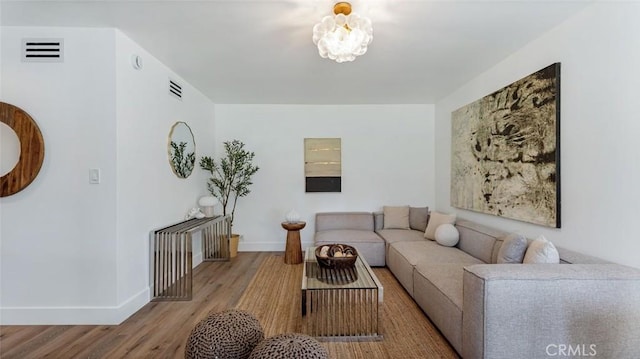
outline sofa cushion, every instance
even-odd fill
[[[390,244],[394,248],[412,265],[416,265],[420,262],[435,264],[444,263],[477,264],[483,262],[464,252],[454,247],[448,247],[442,246],[433,241],[403,241]]]
[[[316,232],[315,235],[314,242],[317,244],[344,243],[346,242],[355,243],[361,242],[362,243],[372,242],[377,243],[384,243],[382,238],[372,231],[345,229],[343,230],[338,229],[334,230],[328,230]]]
[[[387,229],[383,229],[376,232],[385,240],[387,244],[403,241],[427,241],[424,237],[424,232],[416,230]]]
[[[442,263],[434,264],[427,261],[421,261],[416,264],[414,274],[421,276],[430,282],[440,291],[460,310],[462,310],[463,298],[463,283],[464,267],[473,264],[482,264],[482,262],[474,258],[473,263]]]
[[[528,264],[559,264],[559,254],[557,250],[554,245],[543,236],[541,235],[529,245],[525,254],[524,258],[523,263]]]
[[[409,224],[409,206],[383,206],[384,220],[384,229],[410,229]]]
[[[374,231],[373,213],[367,212],[325,212],[325,213],[316,213],[315,231],[317,232],[326,230],[345,229]]]
[[[452,264],[424,265],[419,264],[414,271],[414,298],[416,302],[424,311],[457,351],[461,353],[462,345],[462,332],[463,314],[462,309],[463,281],[463,264],[450,263]]]
[[[497,258],[497,254],[500,248],[502,241],[497,241],[508,233],[470,221],[461,219],[456,221],[456,226],[460,234],[460,238],[457,247],[467,253],[487,263],[497,263],[493,258]]]
[[[406,258],[391,245],[387,245],[386,252],[386,265],[398,281],[405,289],[409,295],[413,297],[413,276],[414,266],[408,262]]]
[[[419,230],[417,231],[425,232],[427,225],[429,217],[429,212],[428,207],[410,207],[409,212],[409,216],[410,228],[414,230]]]
[[[454,224],[456,219],[456,214],[444,214],[439,212],[431,212],[429,219],[425,232],[424,237],[431,240],[435,240],[435,232],[438,227],[443,224]]]
[[[520,234],[512,233],[503,238],[502,244],[498,253],[497,262],[498,264],[511,263],[522,263],[524,258],[525,253],[527,249],[528,245],[527,239]]]

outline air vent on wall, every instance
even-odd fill
[[[54,38],[50,39],[22,39],[22,62],[63,62],[64,56],[64,40],[59,38]]]
[[[182,87],[180,84],[173,80],[169,79],[169,94],[179,99],[182,99]]]

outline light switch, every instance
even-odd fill
[[[100,182],[100,169],[90,169],[89,172],[89,183],[92,184],[99,184]]]

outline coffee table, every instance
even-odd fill
[[[382,340],[381,320],[383,297],[383,287],[365,260],[359,255],[354,268],[342,269],[326,269],[319,266],[315,256],[315,247],[311,247],[306,250],[303,269],[302,286],[302,315],[307,334],[315,337],[320,340],[341,341],[365,341]]]

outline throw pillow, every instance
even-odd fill
[[[409,212],[409,216],[410,228],[416,230],[423,232],[426,230],[428,219],[428,207],[410,207]]]
[[[449,247],[453,247],[458,243],[459,239],[459,233],[456,227],[452,224],[442,224],[436,229],[435,234],[435,239],[438,244]]]
[[[519,234],[512,233],[508,235],[503,238],[503,242],[499,250],[497,260],[497,264],[506,263],[522,263],[527,250],[528,244],[526,238]]]
[[[438,227],[443,224],[454,224],[456,219],[456,214],[445,214],[438,212],[432,211],[430,215],[428,223],[425,232],[424,237],[431,240],[435,240],[435,232]]]
[[[559,254],[557,250],[554,245],[543,236],[541,235],[529,245],[524,257],[523,263],[532,264],[559,264]]]
[[[384,229],[410,229],[409,222],[409,206],[383,206],[384,218]]]

